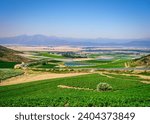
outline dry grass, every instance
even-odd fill
[[[89,74],[87,73],[74,73],[60,74],[53,73],[43,72],[37,72],[39,73],[35,72],[35,73],[33,72],[31,73],[26,73],[23,75],[15,77],[5,80],[0,83],[0,86],[9,85],[23,83],[35,81],[48,79],[59,78],[66,77],[70,77],[75,76]]]
[[[141,81],[141,82],[146,84],[150,84],[150,81]]]
[[[59,85],[56,87],[66,89],[70,89],[83,90],[91,90],[92,91],[94,89],[85,88],[75,87],[63,85]]]

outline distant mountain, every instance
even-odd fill
[[[91,46],[104,45],[102,46],[106,45],[106,46],[110,45],[112,41],[109,39],[99,39],[101,38],[96,39],[92,39],[76,38],[71,38],[57,37],[53,36],[37,35],[31,35],[33,36],[25,35],[19,35],[21,36],[12,37],[0,38],[0,44],[6,44],[23,45],[35,45],[33,46],[40,45],[57,46],[64,45],[81,46]]]
[[[139,41],[133,41],[126,43],[125,42],[125,46],[129,46],[130,48],[130,46],[133,47],[145,47],[150,48],[150,40],[147,40],[143,41],[145,40],[141,40]]]
[[[141,40],[123,39],[115,39],[99,38],[95,39],[85,38],[68,38],[52,36],[38,35],[31,35],[33,36],[25,35],[19,35],[21,36],[11,37],[0,38],[0,44],[3,45],[19,45],[36,46],[40,45],[53,46],[59,46],[63,45],[76,46],[99,46],[116,47],[120,46],[123,47],[146,47],[150,48],[150,39],[148,40]]]
[[[23,52],[16,51],[5,47],[0,45],[0,61],[15,62],[26,62],[30,61],[30,60],[26,58],[19,55],[17,55],[22,53]]]

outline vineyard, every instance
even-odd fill
[[[34,52],[30,51],[23,53],[27,58],[17,55],[20,59],[10,59],[14,61],[9,61],[9,57],[3,56],[3,58],[0,62],[0,106],[6,106],[4,107],[13,106],[46,106],[44,107],[50,106],[81,107],[117,107],[125,107],[127,106],[134,107],[138,106],[143,107],[147,106],[150,107],[150,70],[148,64],[146,66],[142,66],[132,67],[132,63],[140,64],[138,63],[147,63],[149,56],[143,56],[148,54],[147,52],[138,54],[133,51],[129,52],[124,50],[119,52],[111,50],[98,51],[94,49],[88,52],[88,48],[86,49],[82,49],[82,51],[74,52],[55,51],[51,52],[45,51],[38,51]],[[11,53],[12,50],[5,48],[7,52],[1,52],[4,53]],[[26,60],[23,64],[22,60]],[[13,54],[10,55],[14,56]]]
[[[0,69],[0,80],[3,80],[13,77],[23,74],[23,71],[19,70],[9,69]]]
[[[111,75],[111,79],[108,75],[103,75],[99,73],[95,73],[97,74],[91,74],[73,77],[54,79],[45,80],[32,82],[21,84],[6,86],[1,86],[0,89],[0,106],[103,106],[101,107],[108,106],[149,106],[150,108],[150,94],[149,90],[150,88],[150,84],[146,84],[142,83],[140,78],[135,76],[125,76],[125,78],[121,78],[120,75]],[[108,83],[108,84],[113,87],[111,91],[102,91],[98,92],[96,89],[97,85],[101,82]],[[59,87],[60,85],[65,87]]]

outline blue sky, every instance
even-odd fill
[[[0,37],[21,35],[22,34],[26,34],[30,35],[37,34],[42,34],[52,36],[68,37],[87,38],[100,38],[98,37],[107,38],[131,39],[134,38],[150,38],[150,0],[0,0]]]

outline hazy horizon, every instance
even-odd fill
[[[23,34],[28,35],[33,35],[40,34],[48,36],[52,36],[68,38],[88,38],[95,39],[99,38],[114,39],[145,39],[149,38],[150,30],[150,0],[1,0],[0,3],[0,37],[9,37],[21,35]]]
[[[79,37],[81,38],[77,37],[71,37],[67,36],[69,37],[65,36],[67,37],[63,36],[50,35],[44,34],[19,34],[17,35],[7,36],[3,36],[1,37],[0,35],[0,38],[11,38],[15,37],[13,38],[22,37],[26,37],[27,36],[28,37],[39,36],[43,37],[42,36],[51,38],[52,37],[56,38],[60,38],[64,39],[62,38],[67,39],[82,39],[87,40],[85,39],[89,40],[88,39],[94,40],[99,39],[104,40],[102,39],[106,40],[106,39],[110,40],[108,39],[113,40],[127,40],[128,41],[135,40],[139,41],[137,40],[148,40],[149,42],[150,38],[150,37],[140,38],[114,38],[100,37],[96,37],[92,38],[88,37]]]

